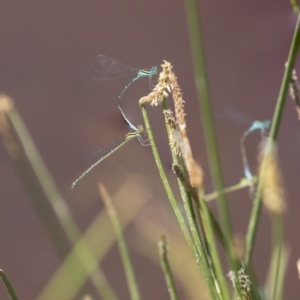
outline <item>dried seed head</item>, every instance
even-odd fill
[[[300,259],[298,259],[297,262],[297,269],[299,278],[300,280]]]
[[[168,240],[167,240],[166,236],[162,235],[161,238],[158,243],[159,250],[159,254],[162,258],[163,257],[168,253],[170,247],[169,246]]]
[[[179,148],[180,137],[180,133],[174,117],[173,114],[173,112],[169,109],[170,110],[165,110],[163,111],[165,118],[166,123],[169,128],[169,143],[173,153],[176,155],[181,155],[180,146]]]
[[[182,127],[186,128],[185,116],[184,107],[184,101],[182,97],[182,93],[180,88],[178,84],[177,78],[173,72],[170,73],[170,78],[172,89],[172,95],[174,103],[176,119],[179,126],[184,126]]]
[[[164,116],[165,116],[166,124],[171,128],[169,129],[178,130],[177,125],[174,117],[174,113],[169,109],[167,110],[163,110]]]
[[[8,96],[4,94],[0,94],[0,110],[1,114],[3,112],[7,112],[13,108],[13,100]]]
[[[158,83],[150,94],[140,99],[139,103],[142,105],[148,103],[151,105],[159,105],[171,92],[174,102],[176,123],[175,125],[173,114],[171,118],[169,111],[165,113],[166,121],[171,128],[172,136],[169,137],[171,146],[175,154],[181,153],[184,159],[192,186],[197,188],[201,187],[203,180],[203,171],[199,165],[195,161],[193,157],[186,129],[186,125],[184,107],[184,102],[180,88],[176,77],[172,70],[172,65],[168,62],[164,61],[162,65],[162,71],[159,76]]]
[[[283,181],[281,171],[278,162],[277,155],[277,151],[275,143],[270,139],[265,139],[262,143],[261,150],[259,154],[260,170],[261,175],[262,173],[263,193],[263,201],[266,207],[271,214],[275,214],[277,215],[282,214],[286,211],[285,192],[283,186]]]
[[[183,155],[189,176],[192,187],[200,188],[203,183],[203,171],[201,167],[197,164],[193,157],[186,129],[185,113],[184,106],[184,101],[182,97],[182,93],[175,75],[172,71],[170,74],[170,79],[172,90],[172,95],[174,103],[175,111],[176,123],[178,124],[179,134],[177,134],[177,142]]]
[[[13,105],[13,100],[8,96],[4,94],[0,94],[0,134],[2,135],[4,144],[9,154],[13,159],[17,158],[20,154],[20,149],[17,142],[16,141],[9,118],[8,113],[13,109],[14,103]]]
[[[296,72],[297,71],[293,70],[289,87],[290,95],[290,96],[294,101],[296,105],[296,111],[298,115],[298,119],[300,119],[300,89]]]
[[[160,66],[162,67],[162,71],[159,75],[158,82],[150,94],[146,96],[141,98],[139,101],[140,105],[142,105],[148,103],[153,106],[156,106],[162,103],[163,100],[168,96],[171,91],[170,79],[169,78],[172,68],[172,66],[170,62],[164,61],[164,63]]]
[[[93,300],[91,296],[89,295],[84,295],[82,299],[83,300]]]
[[[233,252],[234,258],[238,261],[243,261],[245,256],[245,242],[244,238],[240,235],[236,234],[238,235],[234,235],[233,240]]]
[[[252,299],[250,294],[251,290],[251,282],[249,276],[245,273],[245,269],[243,268],[241,268],[237,273],[237,279],[234,272],[233,271],[229,271],[229,272],[227,275],[231,281],[233,285],[233,286],[236,290],[240,290],[241,295],[237,298],[240,300],[250,300]]]

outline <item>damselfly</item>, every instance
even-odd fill
[[[246,123],[251,124],[249,128],[244,132],[240,140],[240,144],[242,160],[243,164],[244,171],[244,175],[247,179],[252,180],[253,176],[250,170],[246,152],[245,142],[248,135],[256,130],[259,130],[263,139],[266,136],[268,128],[269,128],[271,124],[271,120],[260,121],[256,120],[254,121],[250,118],[249,117],[244,115],[230,106],[226,106],[224,110],[224,112],[228,118],[244,123]]]
[[[130,86],[136,81],[140,78],[145,77],[149,77],[150,79],[157,74],[157,67],[155,66],[150,69],[151,70],[133,68],[122,63],[114,59],[108,57],[104,55],[96,55],[96,63],[90,66],[94,76],[92,78],[93,81],[107,81],[120,78],[131,74],[134,78],[127,84],[118,97],[118,107],[124,119],[129,126],[132,131],[137,131],[137,127],[132,124],[126,116],[122,109],[121,104],[121,98],[123,94],[128,88]]]
[[[84,177],[94,168],[101,162],[128,142],[129,141],[135,138],[138,138],[142,146],[144,146],[148,145],[147,141],[143,140],[141,135],[144,131],[144,129],[142,125],[138,125],[136,131],[127,133],[126,135],[107,144],[101,148],[96,150],[97,151],[93,151],[86,153],[85,157],[88,159],[94,159],[98,158],[98,160],[94,163],[75,180],[72,185],[72,189],[74,189],[77,185],[80,180]]]

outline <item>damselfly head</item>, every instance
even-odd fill
[[[158,69],[157,66],[155,66],[151,68],[150,72],[152,75],[156,75],[158,73]]]
[[[144,127],[142,125],[138,125],[137,128],[136,133],[140,134],[144,132]]]
[[[254,121],[251,127],[252,130],[251,131],[255,130],[259,130],[263,131],[267,130],[270,126],[271,122],[270,120],[265,120],[267,121]]]

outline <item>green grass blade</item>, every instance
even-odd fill
[[[133,267],[123,234],[119,219],[115,208],[112,200],[103,184],[99,184],[98,189],[99,187],[99,192],[104,202],[113,227],[114,231],[117,241],[123,265],[130,294],[132,300],[137,300],[141,299],[136,278]]]
[[[69,251],[64,240],[65,238],[61,229],[62,228],[73,245],[80,237],[80,232],[73,218],[70,210],[65,200],[59,191],[44,162],[26,126],[18,112],[14,107],[11,99],[4,95],[0,97],[0,103],[7,101],[11,104],[10,109],[5,112],[13,128],[14,136],[12,132],[11,137],[19,148],[22,154],[27,159],[23,159],[21,167],[17,169],[17,173],[23,184],[25,189],[28,193],[42,224],[47,229],[47,233],[51,236],[53,245],[59,250],[60,254],[66,255]],[[98,266],[98,261],[94,257],[94,268],[95,272],[91,275],[91,280],[99,294],[105,299],[116,299],[115,294],[102,271]],[[81,263],[84,266],[86,251],[88,251],[87,245],[85,252],[77,252],[78,258],[74,263],[78,268]],[[55,213],[51,219],[51,207]],[[93,253],[88,254],[93,258]],[[51,206],[49,210],[49,202]]]

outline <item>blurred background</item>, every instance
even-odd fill
[[[0,1],[0,90],[13,98],[16,106],[31,134],[58,188],[64,197],[80,230],[85,231],[104,206],[98,192],[97,183],[102,182],[111,194],[125,203],[133,199],[146,201],[125,232],[141,290],[142,299],[168,299],[168,294],[160,267],[155,261],[158,255],[156,243],[162,233],[170,236],[170,250],[176,258],[182,252],[181,273],[192,259],[175,243],[175,237],[183,241],[158,174],[150,147],[141,147],[137,140],[132,141],[106,160],[80,182],[74,191],[70,185],[88,166],[82,159],[84,152],[93,149],[125,134],[129,130],[117,108],[117,97],[130,78],[102,83],[91,81],[86,71],[97,54],[103,54],[134,67],[145,68],[162,65],[163,59],[171,62],[186,101],[187,126],[195,158],[205,171],[205,185],[208,192],[213,189],[208,166],[196,93],[184,5],[183,1],[133,0],[113,2],[96,0],[78,1]],[[212,100],[216,115],[222,114],[224,106],[230,105],[252,119],[264,120],[272,117],[297,17],[287,1],[252,1],[248,3],[234,0],[229,2],[199,1],[200,13]],[[21,299],[36,299],[62,261],[49,239],[24,189],[12,167],[5,147],[0,144],[0,189],[1,193],[0,226],[0,267],[6,271]],[[300,243],[295,233],[299,225],[299,211],[298,192],[300,139],[298,123],[293,101],[288,99],[279,136],[279,155],[287,192],[289,209],[286,219],[286,241],[291,251],[285,285],[285,299],[292,299],[294,294],[299,294],[299,282],[295,263],[300,255]],[[216,122],[225,183],[231,184],[240,180],[243,175],[239,144],[239,139],[249,125],[219,118]],[[161,107],[148,108],[157,145],[166,171],[175,190],[176,180],[171,170],[172,161],[164,128],[164,122]],[[269,216],[263,212],[254,254],[254,263],[260,282],[264,283],[270,255]],[[130,299],[117,247],[113,245],[101,266],[121,300]],[[245,235],[251,207],[248,189],[231,194],[228,198],[235,233]],[[129,88],[123,95],[123,109],[133,124],[144,124],[137,100],[150,92],[148,79],[141,79]],[[247,140],[248,156],[253,173],[257,168],[257,149],[260,137],[257,132]],[[178,279],[181,299],[194,299],[188,293],[182,280]],[[145,242],[140,235],[153,247],[148,255],[141,247]],[[0,299],[6,299],[4,288],[0,285]],[[152,228],[153,223],[158,225],[158,231]],[[99,244],[104,236],[98,236]],[[215,202],[211,206],[215,212]]]

